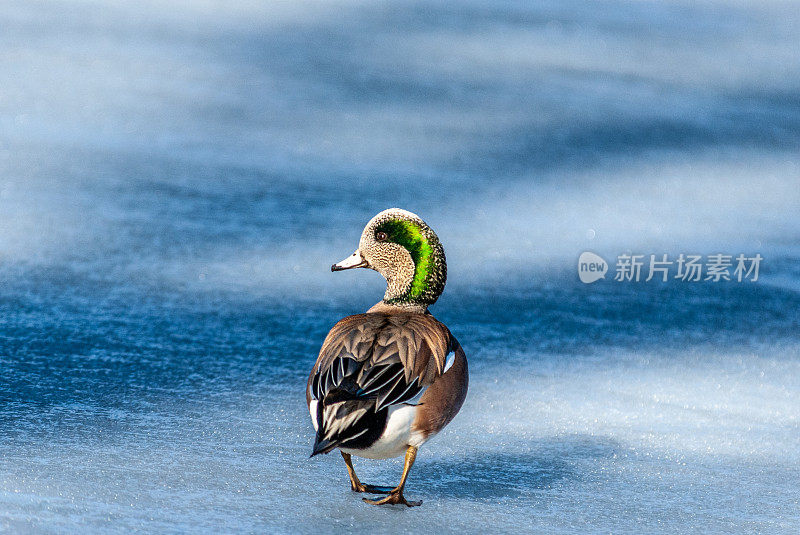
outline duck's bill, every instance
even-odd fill
[[[352,255],[341,261],[331,266],[331,271],[338,271],[356,268],[364,267],[368,267],[368,262],[364,259],[363,259],[358,251],[355,251]]]

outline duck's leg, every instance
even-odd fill
[[[396,488],[392,489],[387,497],[377,500],[370,500],[363,497],[364,502],[376,505],[389,504],[403,504],[409,507],[421,505],[422,501],[407,501],[403,495],[403,490],[410,470],[414,463],[417,451],[417,447],[409,446],[406,451],[404,467],[400,482]]]
[[[361,483],[354,470],[351,459],[351,455],[340,451],[346,465],[350,479],[351,485],[351,490],[355,492],[363,492],[377,494],[387,494],[392,490],[389,488],[370,485]]]

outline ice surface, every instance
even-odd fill
[[[0,5],[0,493],[0,530],[12,533],[423,532],[797,533],[800,529],[800,116],[800,11],[793,3],[685,2],[457,2],[197,2],[6,2]],[[334,454],[308,460],[313,437],[304,402],[304,380],[326,331],[338,318],[369,307],[383,292],[375,272],[329,273],[329,266],[352,252],[364,222],[389,205],[417,211],[437,229],[448,251],[450,283],[433,311],[459,338],[469,357],[472,384],[462,414],[419,454],[407,493],[425,504],[413,510],[368,507],[349,491],[344,466]],[[761,253],[765,259],[758,283],[579,284],[573,266],[584,249],[611,256],[621,253]],[[399,478],[400,462],[355,461],[366,482],[391,485]]]

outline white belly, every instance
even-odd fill
[[[341,448],[346,453],[372,459],[386,459],[403,455],[409,445],[420,446],[424,441],[420,434],[412,431],[411,426],[416,415],[417,407],[413,405],[397,405],[389,408],[386,429],[377,441],[366,449],[353,449]]]

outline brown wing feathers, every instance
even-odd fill
[[[433,382],[435,378],[443,373],[447,354],[450,349],[450,333],[443,325],[430,316],[415,314],[398,314],[368,313],[346,317],[331,329],[322,347],[317,362],[309,378],[307,398],[319,400],[317,444],[314,453],[326,452],[337,446],[361,447],[351,441],[376,440],[385,427],[386,407],[410,400]],[[323,410],[324,406],[333,409],[333,404],[339,404],[335,410]]]
[[[449,346],[450,333],[444,326],[432,317],[418,314],[386,314],[370,313],[350,316],[340,321],[331,329],[321,349],[319,357],[312,373],[326,368],[339,356],[344,354],[360,362],[366,361],[374,365],[384,361],[399,360],[402,364],[408,381],[418,377],[423,384],[428,384],[443,371]]]

